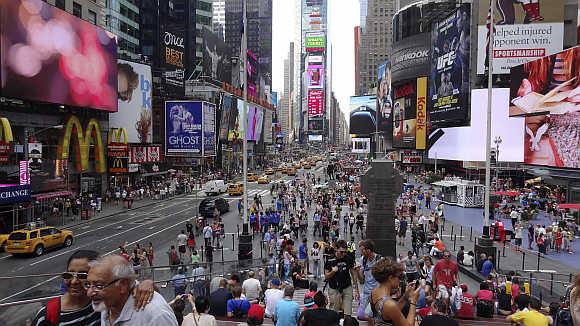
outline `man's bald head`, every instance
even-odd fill
[[[129,262],[123,257],[119,255],[108,255],[100,258],[92,263],[91,264],[91,270],[95,269],[100,272],[110,275],[112,279],[124,279],[128,280],[129,287],[133,285],[136,278],[136,274],[131,263]]]

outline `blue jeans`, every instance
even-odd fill
[[[288,280],[288,279],[290,272],[290,264],[284,264],[284,279],[287,280]]]

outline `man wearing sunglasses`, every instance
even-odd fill
[[[86,281],[82,283],[92,303],[93,309],[101,313],[101,325],[106,326],[155,325],[172,326],[177,326],[177,320],[171,308],[159,293],[155,292],[152,301],[142,310],[136,310],[132,293],[136,279],[136,275],[132,265],[122,257],[117,255],[110,255],[101,258],[92,263]]]
[[[354,285],[354,297],[358,300],[359,296],[358,283],[355,276],[355,263],[353,258],[347,254],[347,242],[339,239],[336,243],[336,249],[334,257],[329,258],[325,264],[324,269],[325,279],[328,283],[329,289],[329,301],[331,304],[331,309],[337,312],[341,312],[345,315],[352,316],[353,288]]]

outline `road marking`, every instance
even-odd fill
[[[53,277],[48,279],[33,286],[27,288],[21,291],[15,293],[11,295],[4,298],[0,299],[0,302],[3,302],[9,299],[19,295],[27,292],[33,289],[52,281],[61,276],[55,276]]]
[[[79,247],[77,247],[73,249],[67,250],[41,260],[32,263],[28,266],[33,266],[46,261],[65,254],[71,252],[75,251],[81,248],[86,247],[93,244],[94,243],[90,243]],[[131,231],[138,228],[142,227],[148,223],[144,224],[141,224],[136,226],[109,236],[98,240],[95,243],[104,241],[109,239],[120,235]],[[164,218],[170,217],[171,216],[176,215],[185,211],[192,209],[192,207],[190,207],[183,210],[165,216]],[[118,229],[123,227],[121,225]]]

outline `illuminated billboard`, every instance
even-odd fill
[[[308,89],[308,116],[313,117],[320,116],[324,114],[324,89]]]
[[[321,64],[310,64],[307,69],[307,81],[308,87],[309,89],[314,88],[324,88],[324,66]]]
[[[376,96],[350,96],[350,114],[349,133],[351,134],[364,135],[371,134],[376,132]]]
[[[305,38],[305,48],[307,52],[324,52],[326,48],[326,37],[324,33],[322,32],[317,32],[313,33],[306,33]]]
[[[117,112],[117,45],[114,35],[94,25],[41,1],[11,0],[0,2],[0,10],[2,14],[0,33],[2,58],[1,65],[2,96],[42,102],[92,108],[112,112]]]

